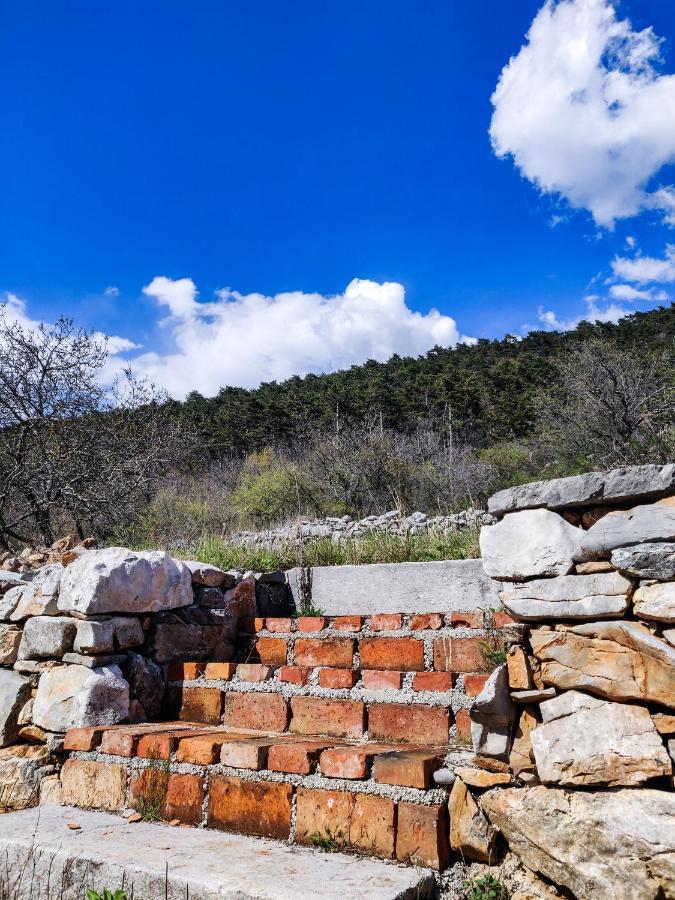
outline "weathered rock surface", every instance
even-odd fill
[[[14,625],[8,624],[0,624],[0,666],[10,666],[14,664],[17,658],[22,635],[21,629]]]
[[[458,777],[455,781],[449,798],[448,805],[450,824],[450,844],[453,850],[468,858],[483,862],[490,862],[493,854],[496,837],[496,831],[490,824],[472,796],[463,780]]]
[[[636,591],[633,600],[635,614],[641,618],[659,622],[675,624],[675,581],[640,586]]]
[[[19,573],[0,570],[0,594],[4,594],[8,590],[14,587],[27,584],[27,580]]]
[[[35,806],[39,799],[41,775],[54,769],[49,766],[50,752],[44,745],[20,744],[0,749],[0,812],[10,810],[19,810]]]
[[[93,725],[117,724],[127,719],[129,707],[129,686],[117,665],[93,669],[78,665],[55,667],[46,671],[41,676],[33,709],[33,722],[48,731],[64,732],[71,728]]]
[[[540,705],[543,723],[530,734],[539,779],[543,782],[568,786],[591,785],[624,786],[639,785],[650,778],[672,774],[672,765],[662,741],[646,708],[603,701],[575,691],[571,691]]]
[[[611,562],[616,568],[628,573],[642,578],[662,580],[675,579],[675,543],[670,542],[662,543],[645,543],[630,547],[622,547],[612,551]]]
[[[111,619],[98,621],[94,620],[78,620],[77,625],[77,630],[74,642],[73,648],[76,653],[92,654],[112,652],[114,645],[114,626]]]
[[[18,603],[10,617],[11,621],[20,621],[31,616],[56,616],[60,613],[57,605],[62,575],[65,569],[59,562],[44,566],[38,570],[32,580],[21,589],[21,595]]]
[[[514,736],[509,759],[509,765],[514,775],[519,776],[525,773],[536,773],[536,767],[531,740],[531,735],[533,731],[539,724],[540,719],[537,707],[533,706],[527,706],[522,710]]]
[[[509,613],[514,617],[525,621],[566,619],[583,619],[616,618],[622,615],[628,607],[632,583],[618,572],[583,575],[564,575],[557,578],[538,579],[500,592],[500,599]]]
[[[572,570],[574,557],[585,533],[570,524],[557,514],[544,509],[538,509],[508,514],[498,524],[482,527],[480,535],[481,556],[486,574],[497,580],[520,580],[544,576],[565,575]]]
[[[0,595],[0,621],[10,621],[12,615],[16,609],[23,593],[23,586],[18,585],[15,587],[11,588],[2,595]]]
[[[528,657],[522,646],[518,645],[512,645],[508,651],[506,660],[509,686],[511,690],[530,690],[533,686],[533,680]]]
[[[183,563],[189,570],[191,574],[192,583],[198,585],[203,585],[209,587],[215,587],[232,586],[232,576],[216,566],[211,565],[199,561],[189,560],[184,560]]]
[[[596,559],[609,559],[613,550],[643,543],[675,541],[675,506],[658,502],[653,504],[638,506],[630,510],[610,512],[584,533],[583,539],[575,553],[575,560],[580,562]]]
[[[89,552],[72,562],[64,572],[59,599],[59,609],[66,612],[73,611],[89,615],[122,612],[155,612],[190,605],[193,600],[190,570],[163,551],[133,552],[124,548],[113,547]]]
[[[38,616],[29,619],[25,622],[19,652],[19,659],[51,659],[60,658],[72,649],[77,627],[76,620],[66,617]]]
[[[30,680],[13,671],[5,669],[0,669],[0,747],[4,747],[15,742],[18,734],[18,720],[20,712],[30,696],[31,691]]]
[[[488,512],[498,516],[512,511],[542,507],[557,509],[595,505],[612,505],[631,500],[640,501],[656,499],[675,492],[675,464],[661,465],[650,465],[620,468],[605,472],[593,472],[565,478],[529,483],[499,491],[488,500]]]
[[[634,621],[588,623],[568,627],[559,625],[557,631],[533,630],[530,639],[534,655],[541,661],[541,675],[544,682],[560,689],[579,689],[604,698],[616,700],[641,700],[675,707],[675,647],[652,635],[646,627]]]
[[[511,734],[516,713],[516,709],[510,697],[507,666],[503,664],[493,672],[470,709],[471,733],[474,752],[478,755],[507,760],[511,743]]]
[[[129,684],[131,698],[139,702],[142,706],[147,719],[156,717],[160,714],[161,710],[165,684],[161,667],[149,659],[135,653],[131,653],[121,668]]]
[[[234,648],[232,630],[230,624],[216,625],[187,624],[183,622],[161,623],[156,626],[154,637],[154,651],[156,662],[161,663],[190,660],[228,661],[233,658]]]
[[[598,900],[605,897],[626,900],[671,900],[675,895],[675,793],[650,789],[637,790],[627,789],[587,792],[538,786],[526,788],[495,789],[482,796],[481,805],[491,823],[503,833],[511,848],[528,867],[570,890],[578,900]]]
[[[456,766],[454,770],[455,776],[461,779],[466,786],[475,788],[481,790],[500,785],[507,785],[512,781],[510,773],[494,772],[490,772],[480,768],[476,768],[465,766]]]

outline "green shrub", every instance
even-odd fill
[[[297,504],[296,475],[290,463],[277,457],[272,449],[268,449],[248,455],[231,500],[232,508],[243,521],[252,523],[256,526],[264,526],[283,519]]]
[[[101,891],[90,889],[86,891],[86,900],[128,900],[128,895],[125,890],[119,889],[113,892],[106,888]]]

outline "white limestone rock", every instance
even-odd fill
[[[11,617],[19,603],[23,592],[23,586],[18,585],[11,588],[0,597],[0,621],[11,621]]]
[[[675,582],[665,582],[652,584],[642,585],[636,590],[633,600],[634,611],[637,616],[644,619],[669,624],[675,624]]]
[[[0,748],[13,744],[16,740],[18,735],[18,717],[23,707],[30,697],[31,689],[30,680],[14,671],[0,668]]]
[[[189,568],[162,551],[134,552],[124,548],[114,547],[89,552],[70,564],[64,572],[59,600],[59,609],[66,612],[73,611],[88,615],[124,612],[142,613],[156,612],[190,605],[194,601]]]
[[[59,616],[59,610],[57,604],[61,580],[65,568],[59,563],[53,563],[43,567],[37,571],[33,579],[23,588],[17,605],[10,617],[10,621],[20,621],[32,616]]]
[[[507,666],[503,665],[493,671],[480,693],[474,701],[469,711],[471,722],[471,734],[474,752],[479,755],[488,756],[507,760],[511,745],[511,736],[517,712],[510,695]]]
[[[599,559],[610,559],[613,550],[643,543],[675,541],[675,506],[662,502],[640,506],[629,510],[610,512],[598,521],[585,533],[574,557],[577,562]]]
[[[114,642],[114,626],[112,620],[77,620],[77,631],[74,642],[73,648],[76,653],[91,654],[107,653],[113,650]]]
[[[66,617],[37,616],[29,619],[25,622],[18,657],[22,659],[60,659],[72,649],[77,627],[76,620]]]
[[[11,666],[17,661],[19,646],[21,641],[22,635],[21,629],[12,624],[2,623],[0,626],[0,666]]]
[[[629,605],[629,594],[633,584],[618,572],[582,575],[564,575],[557,578],[540,579],[513,586],[508,590],[500,592],[500,599],[509,613],[514,617],[526,621],[553,619],[584,619],[617,618],[624,614]]]
[[[33,709],[33,722],[47,731],[64,732],[71,728],[88,726],[116,724],[127,720],[129,711],[129,686],[117,665],[93,669],[78,665],[67,665],[46,670],[41,676]]]
[[[501,522],[481,528],[480,539],[481,555],[484,569],[487,575],[498,580],[520,580],[545,576],[567,575],[573,568],[573,559],[584,536],[584,532],[570,524],[558,514],[542,509],[507,514]]]
[[[630,547],[622,547],[612,551],[611,562],[614,567],[635,576],[647,579],[666,580],[675,579],[675,543],[670,542],[649,542]]]

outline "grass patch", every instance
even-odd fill
[[[161,819],[161,809],[167,792],[170,768],[170,758],[163,760],[153,759],[147,767],[141,771],[134,807],[136,811],[141,817],[143,821],[152,822]]]

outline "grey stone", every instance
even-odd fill
[[[512,700],[517,703],[538,703],[552,699],[556,696],[555,688],[547,688],[543,689],[539,689],[512,691],[510,695]]]
[[[471,733],[474,752],[479,755],[507,760],[511,745],[511,735],[517,712],[510,696],[507,666],[503,665],[493,671],[480,693],[474,701],[469,711],[471,722]]]
[[[30,697],[31,691],[30,680],[13,671],[5,669],[0,669],[0,748],[15,743],[18,735],[18,718],[23,707]]]
[[[670,760],[647,709],[643,707],[600,701],[575,691],[571,691],[561,697],[541,704],[543,724],[530,733],[539,778],[542,782],[570,786],[606,785],[611,786],[636,786],[651,778],[671,774],[672,768]]]
[[[577,900],[598,900],[606,898],[625,900],[665,900],[674,896],[675,874],[675,793],[646,788],[638,790],[628,788],[591,792],[538,786],[526,788],[494,789],[482,796],[481,805],[492,824],[502,832],[511,849],[529,869],[540,873],[555,883],[568,889]]]
[[[113,650],[114,627],[111,619],[102,621],[90,620],[77,620],[77,630],[73,648],[76,653],[90,654],[105,653]]]
[[[8,590],[14,587],[24,585],[29,582],[19,573],[8,571],[0,570],[0,594],[4,593]]]
[[[17,657],[22,635],[21,629],[14,625],[10,624],[0,624],[0,666],[12,666],[16,661]]]
[[[137,647],[143,644],[145,640],[145,635],[139,619],[132,617],[123,617],[115,616],[111,621],[114,633],[114,645],[116,649],[122,650],[133,647]]]
[[[0,811],[27,809],[38,804],[41,778],[47,769],[50,757],[50,751],[46,746],[21,744],[0,749]],[[0,877],[0,897],[2,894],[2,881]]]
[[[660,542],[671,542],[675,540],[675,506],[658,502],[653,504],[638,506],[626,511],[614,511],[609,513],[593,525],[587,532],[583,533],[583,538],[575,554],[575,561],[584,561],[596,559],[609,559],[613,550],[643,543]]]
[[[668,641],[671,645],[675,646],[675,628],[673,629],[667,629],[663,631],[663,638]]]
[[[113,547],[89,552],[69,564],[63,576],[59,600],[59,609],[66,612],[72,610],[91,615],[102,613],[132,613],[153,612],[191,605],[193,599],[190,570],[163,551],[134,552],[123,548]]]
[[[664,465],[649,465],[621,468],[605,472],[593,472],[565,478],[530,483],[502,490],[493,495],[488,501],[488,512],[497,516],[516,510],[544,507],[555,510],[582,506],[614,505],[633,500],[640,501],[655,499],[675,493],[675,463]]]
[[[521,580],[544,576],[565,575],[572,570],[574,556],[584,535],[581,530],[571,525],[556,513],[543,509],[538,509],[507,514],[498,524],[482,527],[480,535],[480,545],[484,569],[487,575],[498,580]]]
[[[72,649],[77,627],[76,621],[67,617],[35,616],[26,621],[23,628],[23,634],[19,650],[19,659],[49,659],[60,658]]]
[[[61,660],[27,660],[17,659],[13,667],[15,671],[28,674],[38,675],[48,669],[61,665]]]
[[[220,588],[215,587],[197,586],[195,589],[195,603],[201,606],[212,608],[227,608],[227,603],[224,591]]]
[[[455,782],[456,778],[454,771],[448,768],[442,768],[435,771],[432,776],[435,783],[439,785],[451,785]]]
[[[195,560],[182,560],[183,564],[188,568],[191,574],[192,583],[196,585],[203,585],[209,587],[222,587],[229,581],[228,576],[226,572],[215,566]]]
[[[21,598],[23,591],[23,586],[16,586],[5,592],[0,598],[0,621],[10,621],[12,615],[15,611]]]
[[[500,599],[509,613],[514,617],[528,621],[551,619],[583,619],[616,618],[623,615],[629,604],[629,594],[633,584],[617,572],[584,575],[564,575],[557,578],[541,579],[514,586],[500,593]]]
[[[127,719],[129,708],[129,686],[117,665],[93,669],[78,665],[67,665],[45,671],[41,676],[33,709],[33,722],[48,731],[64,732],[71,728],[93,725],[117,724]]]
[[[157,624],[154,634],[154,657],[159,664],[177,661],[229,661],[233,658],[234,648],[231,625],[229,621],[223,625],[210,625],[188,624],[182,622]]]
[[[629,547],[622,547],[611,552],[611,563],[618,569],[642,578],[662,580],[675,579],[675,543],[644,543]]]
[[[491,607],[499,608],[498,585],[485,575],[481,559],[430,562],[316,567],[311,570],[312,604],[328,615],[365,615],[377,612],[400,612],[404,613],[465,611]],[[297,577],[298,569],[287,573],[296,608],[301,608],[301,599]]]
[[[57,604],[64,567],[59,563],[53,563],[43,567],[37,571],[34,577],[22,590],[21,596],[15,610],[10,616],[11,621],[20,621],[32,616],[56,616],[60,614]]]
[[[130,697],[141,703],[147,719],[158,717],[161,711],[165,685],[162,668],[151,660],[131,652],[123,665],[122,670],[130,686]]]
[[[110,654],[90,655],[73,652],[65,653],[62,659],[63,663],[71,665],[84,666],[90,669],[96,669],[106,667],[112,665],[119,665],[125,662],[127,657],[123,654]]]
[[[198,828],[172,828],[163,824],[141,822],[131,826],[117,815],[47,804],[38,809],[6,814],[0,838],[0,853],[4,862],[0,878],[7,874],[22,886],[9,885],[6,894],[14,900],[82,900],[84,886],[91,886],[94,871],[96,885],[123,885],[129,896],[146,900],[185,900],[188,896],[203,900],[316,900],[318,890],[324,900],[419,900],[432,900],[435,884],[431,870],[398,866],[387,861],[341,853],[326,853],[268,840]],[[68,830],[69,821],[81,825],[80,831]],[[32,877],[19,879],[28,870]]]
[[[675,624],[675,582],[667,582],[648,585],[641,585],[636,591],[633,598],[634,613],[639,617],[648,620],[670,624]]]

